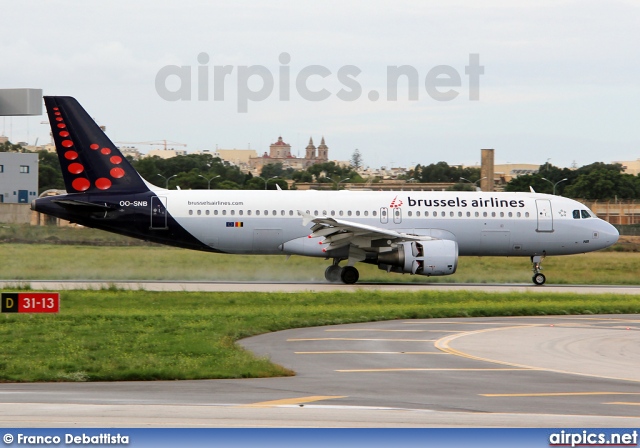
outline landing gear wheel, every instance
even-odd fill
[[[543,251],[542,255],[536,255],[531,257],[532,267],[533,271],[533,275],[532,280],[535,285],[542,285],[545,283],[546,279],[545,275],[541,273],[542,268],[541,263],[546,255],[546,251]]]
[[[535,273],[532,279],[534,284],[538,285],[542,285],[545,283],[546,279],[545,275],[541,273],[537,273],[536,275]]]
[[[340,266],[336,264],[337,265],[332,265],[327,267],[325,271],[325,279],[330,282],[339,282],[341,279],[341,273],[342,269]]]
[[[351,266],[345,266],[340,273],[340,277],[343,283],[348,284],[354,284],[358,281],[359,277],[359,272],[355,267]]]

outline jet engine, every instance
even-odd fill
[[[399,243],[397,247],[388,252],[378,254],[378,268],[389,272],[406,273],[429,276],[439,276],[450,275],[456,272],[458,257],[458,246],[456,241],[450,240],[424,240],[420,241],[415,241]]]

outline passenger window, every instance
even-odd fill
[[[580,219],[581,215],[580,217],[580,210],[573,210],[572,215],[573,215],[573,219]]]
[[[239,210],[238,213],[238,214],[242,216],[243,214],[243,210]]]
[[[454,217],[454,213],[452,210],[450,213],[450,217]]]
[[[348,210],[350,211],[347,211],[347,215],[350,216],[352,216],[352,211]]]
[[[487,215],[487,212],[483,212],[483,217],[487,217],[488,213]]]
[[[412,212],[410,210],[408,213],[408,217],[411,217],[412,216]]]
[[[218,215],[218,210],[214,210],[214,215]]]
[[[189,215],[193,215],[193,210],[189,210]]]
[[[479,217],[479,212],[476,211],[475,213],[475,217]]]
[[[281,210],[281,216],[285,216],[285,211],[283,210]]]
[[[496,217],[496,213],[494,212],[492,212],[491,216],[494,217]]]
[[[223,213],[221,214],[226,216],[226,210],[223,210],[222,212]]]
[[[275,210],[273,210],[272,213],[273,216],[276,216],[277,215],[277,211]]]
[[[339,212],[339,216],[343,216],[343,212],[344,213],[341,209]]]
[[[259,216],[260,214],[260,210],[256,210],[256,216]]]
[[[460,210],[458,213],[458,217],[462,217],[463,215],[463,214]]]
[[[355,212],[356,216],[360,216],[360,211],[357,211]]]
[[[231,210],[230,213],[232,216],[235,215],[235,210]]]
[[[471,212],[467,211],[466,214],[467,217],[471,217]]]
[[[530,216],[529,212],[526,212],[525,215],[526,219],[527,218]]]
[[[264,215],[267,216],[268,216],[269,213],[268,210],[264,210]]]
[[[325,210],[323,210],[322,214],[324,215],[322,216],[327,216],[327,211]]]
[[[509,218],[512,218],[513,217],[513,213],[511,212],[509,212],[508,215]]]
[[[428,217],[429,216],[429,212],[427,211],[425,211],[425,217]]]
[[[197,215],[201,215],[201,210],[197,210]]]
[[[294,214],[293,210],[290,210],[289,213],[290,216],[293,216]]]
[[[519,212],[517,212],[516,217],[519,218],[521,217],[521,213]]]
[[[420,211],[417,211],[416,214],[417,217],[420,217]]]
[[[377,211],[373,211],[372,214],[373,216],[377,216]]]
[[[501,218],[504,217],[504,212],[500,212],[500,216]]]
[[[210,211],[208,210],[206,210],[205,213],[207,216],[210,215]]]
[[[591,216],[588,211],[584,210],[581,210],[582,217],[583,219],[590,218]]]
[[[368,216],[368,211],[364,211],[364,216]]]
[[[248,216],[251,216],[252,213],[251,210],[248,210],[247,213]]]
[[[446,216],[446,214],[443,210],[443,212],[441,212],[441,216],[444,217]]]

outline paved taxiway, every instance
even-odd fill
[[[298,375],[289,378],[156,382],[22,384],[0,384],[0,426],[265,426],[503,426],[584,427],[640,427],[640,316],[630,315],[584,316],[403,320],[288,330],[247,339],[241,342],[248,349],[296,371]]]
[[[105,289],[114,287],[121,289],[155,291],[192,291],[215,292],[322,292],[345,291],[355,292],[376,290],[383,291],[454,291],[465,290],[485,292],[542,292],[565,293],[594,294],[627,294],[640,295],[640,286],[598,285],[550,285],[536,286],[532,284],[469,284],[447,283],[368,283],[361,282],[354,285],[322,282],[318,283],[308,282],[289,283],[275,282],[223,282],[183,281],[179,282],[171,281],[96,281],[54,280],[18,280],[8,281],[0,281],[0,288],[12,288],[28,286],[33,290]]]

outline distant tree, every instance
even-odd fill
[[[455,184],[447,189],[449,191],[477,191],[475,186],[470,183],[460,182]]]
[[[19,152],[21,153],[26,152],[26,149],[20,145],[11,143],[12,142],[8,141],[1,144],[0,145],[0,152]]]
[[[504,186],[504,190],[510,192],[529,192],[531,187],[538,193],[546,193],[551,194],[553,189],[553,185],[543,179],[541,175],[537,174],[529,174],[523,175],[514,178]],[[563,184],[558,184],[558,188],[556,189],[556,193],[559,194],[559,187]]]
[[[567,196],[575,198],[594,199],[599,199],[604,200],[617,198],[620,199],[634,199],[640,197],[640,191],[637,177],[629,174],[622,174],[611,169],[602,168],[592,170],[586,174],[579,175],[574,183],[565,189]]]
[[[57,154],[44,151],[39,151],[38,154],[39,163],[38,172],[39,194],[50,189],[57,189],[64,190],[65,188],[64,182]]]
[[[417,165],[412,172],[410,170],[411,177],[424,183],[455,182],[455,183],[459,182],[461,178],[464,178],[471,182],[474,182],[480,179],[480,168],[471,167],[463,168],[459,166],[449,166],[446,162],[442,161],[437,163],[426,166]]]
[[[313,181],[313,175],[306,170],[304,171],[295,171],[292,175],[292,179],[297,182],[307,183]]]
[[[356,148],[352,154],[350,161],[350,166],[356,171],[363,167],[363,158],[359,150],[359,149]]]
[[[232,181],[227,180],[220,182],[217,187],[217,189],[226,190],[236,190],[241,189],[241,186],[234,182]]]
[[[242,173],[238,167],[224,162],[219,158],[215,158],[208,154],[199,155],[191,154],[190,155],[173,157],[169,159],[163,159],[157,156],[144,158],[134,162],[133,165],[143,178],[157,185],[164,186],[164,181],[157,174],[167,177],[177,174],[179,175],[170,181],[170,185],[178,185],[182,188],[201,188],[206,189],[208,184],[206,180],[202,179],[197,175],[202,175],[208,179],[219,176],[212,184],[212,188],[218,188],[219,184],[226,180],[241,188],[252,175]]]
[[[261,171],[261,177],[268,179],[274,177],[282,177],[285,172],[284,167],[283,169],[283,164],[279,162],[279,163],[268,164],[264,165]]]

